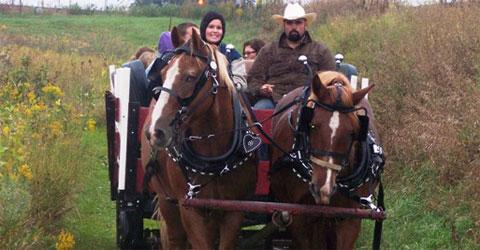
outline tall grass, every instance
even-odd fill
[[[11,44],[0,47],[0,170],[0,245],[0,249],[24,249],[28,248],[39,249],[74,245],[72,236],[69,232],[61,231],[62,219],[75,205],[74,198],[81,188],[81,178],[86,170],[89,156],[87,152],[88,144],[81,140],[81,135],[94,128],[94,120],[103,121],[101,95],[106,77],[103,58],[85,57]],[[0,35],[3,40],[9,40],[8,36]]]

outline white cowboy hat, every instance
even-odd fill
[[[288,4],[286,8],[285,9],[284,14],[283,16],[276,14],[272,16],[273,20],[280,24],[283,24],[284,20],[291,20],[302,19],[300,18],[306,19],[306,23],[309,24],[314,21],[316,17],[316,13],[310,13],[306,14],[305,11],[302,6],[301,6],[297,3],[293,4]]]

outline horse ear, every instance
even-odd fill
[[[311,85],[312,92],[317,96],[319,100],[323,100],[328,94],[327,88],[322,82],[320,78],[320,73],[316,73],[313,77]]]
[[[196,31],[192,30],[191,45],[192,49],[197,51],[204,52],[205,55],[207,53],[205,45],[198,33]]]
[[[174,26],[171,32],[171,41],[174,48],[177,48],[185,43],[184,39],[183,38],[180,34],[176,26]]]
[[[365,96],[375,85],[376,84],[372,84],[367,87],[356,91],[353,94],[353,104],[356,105],[362,100]]]

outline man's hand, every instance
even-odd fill
[[[266,83],[268,84],[261,85],[263,86],[259,89],[259,95],[265,96],[266,97],[270,97],[272,92],[273,92],[274,85],[270,84]]]

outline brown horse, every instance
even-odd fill
[[[159,198],[159,208],[167,226],[168,241],[166,245],[167,249],[179,249],[187,247],[186,238],[195,249],[213,249],[217,247],[221,249],[233,249],[237,236],[242,224],[244,213],[192,208],[181,206],[182,199],[195,197],[228,200],[239,200],[246,199],[253,195],[255,189],[257,156],[254,151],[258,146],[260,139],[245,127],[252,122],[244,103],[238,98],[237,91],[228,74],[226,57],[218,51],[215,46],[204,43],[197,33],[193,33],[191,40],[185,43],[174,28],[172,32],[172,42],[175,48],[175,54],[167,66],[162,71],[163,86],[158,88],[161,92],[145,125],[145,136],[142,141],[142,155],[148,154],[149,147],[160,152],[157,157],[158,173],[151,179]],[[178,200],[178,206],[167,200]],[[146,162],[148,157],[144,156]]]
[[[274,119],[272,137],[284,150],[272,147],[272,160],[273,166],[271,178],[273,192],[278,199],[284,202],[314,205],[318,204],[349,208],[359,208],[360,204],[337,191],[342,188],[337,186],[337,179],[344,179],[354,172],[358,158],[357,149],[361,128],[359,119],[356,114],[358,109],[354,106],[360,104],[369,106],[364,97],[373,86],[357,91],[352,90],[348,81],[341,73],[329,71],[315,74],[310,86],[311,93],[305,95],[304,102],[293,106],[280,116]],[[348,219],[309,217],[295,214],[291,225],[288,229],[292,236],[296,248],[305,249],[352,249],[359,232],[361,225],[361,219]],[[277,106],[277,110],[281,108],[302,94],[302,88],[293,91],[283,98]],[[363,185],[352,192],[359,197],[367,196],[369,185]],[[370,127],[375,133],[377,129]]]

